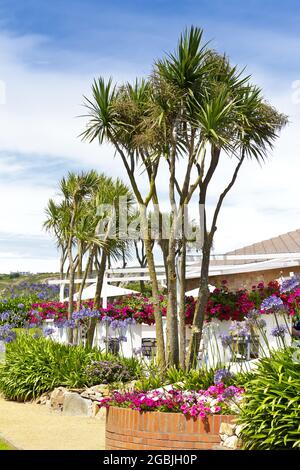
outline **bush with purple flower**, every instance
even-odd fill
[[[16,338],[16,333],[13,329],[13,327],[9,324],[5,324],[1,326],[0,327],[0,341],[2,341],[5,343],[9,343],[15,340]]]
[[[117,361],[107,360],[100,361],[93,361],[86,367],[85,371],[87,378],[87,383],[92,385],[101,384],[107,384],[115,382],[128,382],[134,379],[135,375],[123,364]]]

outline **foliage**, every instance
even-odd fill
[[[12,450],[12,448],[4,441],[0,439],[0,451],[5,450]]]
[[[127,283],[126,284],[125,288],[131,289],[137,291],[146,296],[151,297],[152,293],[152,290],[151,283],[146,281],[147,282],[144,281],[142,285],[143,288],[141,292],[141,285],[140,281],[132,281]]]
[[[120,363],[116,361],[94,361],[86,367],[85,371],[89,384],[93,385],[100,384],[104,384],[116,382],[128,382],[134,379],[135,375],[131,375],[130,371],[125,365]]]
[[[145,376],[136,382],[136,389],[142,391],[147,391],[170,385],[183,390],[198,391],[202,389],[206,389],[212,385],[218,383],[217,377],[220,377],[220,373],[222,370],[222,382],[228,385],[236,385],[239,387],[244,387],[244,384],[252,378],[253,374],[252,372],[240,372],[236,374],[230,373],[230,369],[220,369],[221,365],[211,368],[207,368],[203,367],[199,369],[190,369],[189,371],[185,371],[180,368],[170,367],[165,371],[161,371],[154,363],[150,368],[146,369]]]
[[[16,341],[7,345],[6,350],[6,360],[5,364],[0,366],[0,390],[6,398],[13,400],[24,401],[38,397],[43,393],[59,386],[74,387],[79,387],[92,385],[86,372],[86,367],[96,361],[110,361],[114,363],[117,361],[125,367],[129,372],[131,377],[137,377],[140,373],[140,368],[137,360],[121,358],[104,353],[97,349],[81,346],[73,346],[57,343],[28,331],[27,333],[22,332],[17,335]]]
[[[239,417],[239,423],[244,425],[241,436],[246,449],[270,450],[275,449],[300,448],[300,369],[299,354],[292,347],[287,349],[272,352],[271,356],[260,359],[256,373],[245,383],[245,404]],[[299,360],[294,360],[296,355]]]

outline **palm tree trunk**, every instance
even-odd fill
[[[176,249],[176,241],[173,233],[170,234],[169,252],[167,260],[168,278],[168,295],[167,318],[167,362],[168,366],[178,366],[179,362],[178,328],[177,309],[177,284],[176,261],[176,257],[175,253]]]
[[[100,262],[100,266],[97,275],[96,288],[94,300],[94,308],[95,310],[99,310],[101,306],[101,294],[106,265],[107,257],[106,251],[103,248]],[[92,346],[94,337],[94,334],[96,326],[96,322],[97,322],[96,318],[92,318],[91,323],[89,329],[87,333],[87,345]]]
[[[73,299],[75,291],[75,271],[74,267],[72,249],[72,244],[70,240],[68,247],[69,267],[69,292],[68,313],[68,320],[72,319],[73,310],[74,308]],[[73,343],[73,331],[70,327],[68,330],[68,341],[69,343]]]
[[[92,258],[93,260],[95,246],[89,251],[89,255],[84,273],[82,279],[82,283],[81,281],[80,288],[78,293],[77,306],[77,310],[80,310],[82,298],[82,294],[84,289],[86,280],[90,271],[90,269],[92,262]]]
[[[60,265],[60,279],[63,280],[64,278],[64,267],[67,255],[65,248],[61,247]]]
[[[165,352],[164,339],[162,317],[160,306],[159,291],[157,278],[154,259],[152,248],[152,242],[149,236],[148,227],[148,222],[146,214],[145,206],[141,205],[140,204],[141,227],[142,227],[143,239],[145,246],[147,260],[150,278],[152,286],[153,305],[155,321],[156,331],[157,357],[157,362],[161,367],[165,367]]]
[[[181,249],[180,266],[180,277],[179,282],[180,280],[179,299],[179,355],[180,365],[183,370],[185,369],[186,351],[186,318],[185,313],[186,309],[185,302],[186,280],[186,240],[184,234],[183,236],[182,245]]]
[[[196,304],[192,328],[192,332],[189,344],[189,347],[186,364],[187,364],[187,370],[196,365],[202,334],[203,325],[205,316],[206,308],[209,297],[208,279],[209,271],[209,267],[211,244],[210,238],[206,234],[202,250],[202,260],[199,291],[197,303]]]

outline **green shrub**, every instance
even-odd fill
[[[95,348],[90,348],[82,346],[71,346],[54,342],[43,337],[34,338],[30,333],[21,333],[17,335],[17,340],[7,345],[6,354],[6,360],[5,364],[0,366],[0,390],[6,398],[19,401],[24,401],[36,398],[46,391],[50,391],[59,386],[72,387],[77,387],[88,386],[95,384],[88,376],[86,371],[87,367],[95,361],[108,361],[121,364],[129,371],[130,377],[134,378],[140,375],[140,367],[138,361],[134,359],[117,358],[109,354],[104,353]]]
[[[293,357],[294,349],[289,348],[284,350],[274,351],[270,358],[263,358],[259,360],[257,372],[245,384],[246,391],[245,400],[238,422],[244,426],[241,435],[245,449],[259,449],[266,450],[277,449],[300,448],[300,363]]]
[[[146,376],[137,382],[136,389],[146,391],[168,385],[174,384],[178,384],[178,387],[185,390],[193,390],[197,391],[202,389],[206,389],[210,386],[214,384],[214,378],[216,371],[222,367],[220,366],[213,368],[206,368],[194,369],[187,371],[182,370],[181,368],[171,367],[165,371],[161,370],[156,366],[152,364],[152,365],[146,372]],[[250,377],[254,374],[249,372],[247,373],[238,373],[226,381],[226,385],[234,385],[243,387],[245,382],[249,381]]]

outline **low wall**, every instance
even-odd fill
[[[177,413],[151,412],[141,412],[134,410],[124,408],[110,407],[107,413],[106,422],[106,450],[148,450],[175,450],[198,449],[209,450],[220,444],[219,430],[222,422],[230,423],[234,422],[235,416],[227,415],[211,415],[204,422],[200,419],[186,418],[183,414]]]

